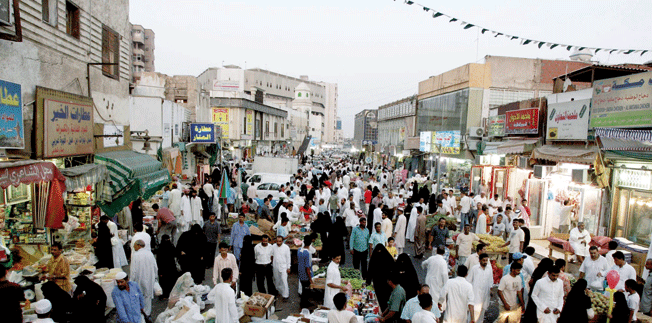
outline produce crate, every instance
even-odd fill
[[[265,306],[255,305],[250,300],[245,303],[244,308],[244,314],[248,316],[255,317],[262,317],[266,316],[266,315],[274,301],[274,296],[257,292],[252,295],[252,297],[257,296],[261,296],[267,299]]]

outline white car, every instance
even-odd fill
[[[268,195],[272,195],[274,200],[278,200],[279,198],[279,191],[280,185],[276,183],[262,183],[257,186],[257,190],[256,195],[258,198],[263,199],[267,197]]]
[[[248,185],[257,187],[263,183],[275,183],[279,185],[285,184],[291,181],[291,175],[285,174],[261,173],[255,173],[246,179],[246,182]]]

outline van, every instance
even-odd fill
[[[287,174],[265,173],[256,173],[246,178],[246,183],[250,186],[256,187],[262,183],[274,183],[280,185],[285,184],[291,182],[291,175]]]

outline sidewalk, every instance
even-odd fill
[[[530,246],[534,247],[535,251],[534,258],[537,258],[539,260],[549,257],[549,251],[548,247],[550,243],[548,240],[530,240]],[[567,263],[566,268],[566,272],[575,275],[577,278],[579,275],[579,268],[581,264],[575,263]],[[553,260],[560,259],[564,259],[564,254],[561,252],[553,250],[552,256]],[[569,257],[569,259],[573,257]]]

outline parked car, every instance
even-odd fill
[[[291,175],[287,174],[262,173],[261,173],[255,173],[246,179],[246,183],[251,186],[257,187],[263,183],[274,183],[279,185],[283,185],[291,181]],[[276,189],[278,190],[278,186]]]
[[[278,200],[279,196],[279,192],[280,184],[274,183],[262,183],[257,186],[257,190],[256,195],[257,197],[262,199],[268,196],[268,195],[272,195],[273,196],[273,200]]]

